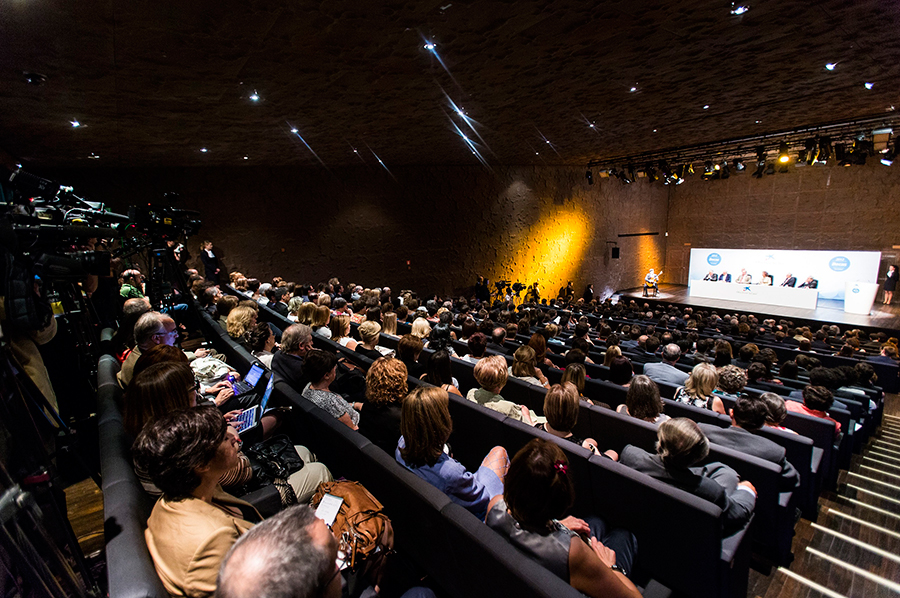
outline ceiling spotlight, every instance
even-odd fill
[[[778,162],[782,164],[786,164],[790,162],[789,148],[786,141],[782,141],[779,145]]]
[[[831,71],[832,71],[836,68],[837,64],[838,63],[827,63],[825,66],[826,70]]]
[[[436,44],[432,42],[428,42],[422,47],[427,50],[431,51],[435,50],[436,46]]]
[[[294,128],[292,128],[291,131],[292,134],[297,134],[299,132],[298,129]]]
[[[739,172],[745,170],[745,166],[744,162],[742,158],[735,158],[732,163],[735,170]]]
[[[46,82],[47,78],[45,75],[39,73],[31,72],[23,72],[23,77],[25,82],[31,85],[37,86],[41,86]]]
[[[719,174],[716,167],[719,165],[714,165],[712,161],[706,160],[704,163],[704,171],[700,177],[704,180],[710,180],[719,178]]]
[[[687,163],[684,168],[684,173],[687,175],[692,175],[694,174],[694,170],[693,165],[692,163]]]
[[[635,92],[637,91],[637,87],[636,86],[632,86],[630,89],[630,92]]]
[[[593,123],[588,124],[589,128],[595,128],[595,124]]]
[[[89,159],[98,159],[101,157],[92,152],[90,156],[89,155]]]
[[[71,123],[72,128],[77,128],[81,126],[81,123],[77,120],[73,120],[69,122]]]
[[[818,137],[813,138],[808,138],[805,142],[805,160],[800,158],[800,161],[805,161],[807,165],[812,165],[817,161],[820,151],[820,141]]]
[[[589,185],[594,185],[593,174],[592,172],[589,168],[586,172],[585,176]]]
[[[208,151],[208,149],[206,148],[201,148],[199,151],[202,153],[207,153]]]
[[[624,168],[618,172],[617,176],[623,184],[629,184],[633,183],[634,176],[633,169],[630,177],[629,177]]]
[[[244,156],[243,159],[245,160],[249,160],[249,157],[248,156]]]
[[[774,175],[775,171],[774,163],[769,162],[771,163],[767,163],[765,170],[765,174],[770,175]]]
[[[729,178],[730,174],[730,167],[727,160],[723,160],[721,164],[721,169],[720,167],[721,175],[721,179],[725,179]]]
[[[757,170],[751,175],[755,178],[762,178],[764,172],[766,168],[766,150],[764,146],[759,146],[756,151],[757,153],[757,158],[756,160]]]
[[[821,138],[819,141],[819,151],[814,164],[820,164],[824,165],[828,160],[834,157],[835,153],[834,146],[833,148],[831,138],[826,136]]]
[[[865,82],[867,83],[864,83],[864,87],[868,90],[870,90],[874,87],[874,83],[869,82]]]
[[[706,110],[710,108],[710,104],[709,106],[708,104],[703,106],[703,109]]]
[[[254,89],[254,91],[249,97],[250,101],[256,102],[260,100],[260,97],[256,91]]]
[[[738,16],[744,14],[749,11],[750,7],[749,5],[744,5],[736,6],[735,3],[732,3],[732,8],[730,12],[732,15],[736,15]]]

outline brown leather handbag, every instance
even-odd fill
[[[383,512],[383,506],[360,482],[346,481],[322,482],[312,499],[311,504],[314,508],[318,506],[326,493],[342,498],[343,502],[332,526],[332,532],[340,544],[352,571],[356,570],[356,566],[378,552],[380,557],[393,549],[393,532],[390,520]]]

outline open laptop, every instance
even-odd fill
[[[236,381],[232,381],[232,385],[234,390],[234,396],[239,397],[256,391],[262,380],[265,369],[258,363],[253,363],[244,380]]]
[[[239,416],[230,422],[231,424],[239,433],[243,437],[245,433],[259,426],[261,418],[267,411],[268,404],[274,385],[274,377],[270,377],[268,382],[260,404],[243,410]]]

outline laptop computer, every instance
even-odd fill
[[[244,380],[236,381],[232,381],[232,385],[234,390],[234,396],[239,397],[256,391],[263,377],[265,370],[259,363],[253,363]]]
[[[261,418],[267,411],[268,404],[274,385],[274,378],[271,376],[268,382],[260,404],[243,410],[239,416],[230,422],[230,423],[239,433],[243,438],[244,433],[249,431],[259,426]]]

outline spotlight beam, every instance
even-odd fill
[[[289,127],[293,135],[300,140],[307,149],[316,159],[320,164],[328,170],[327,166],[324,162],[319,156],[311,147],[299,132],[299,130],[288,123],[288,127]]]
[[[395,181],[397,181],[396,177],[393,174],[384,163],[381,159],[366,142],[366,147],[372,154],[376,159],[378,163],[382,166]]]

